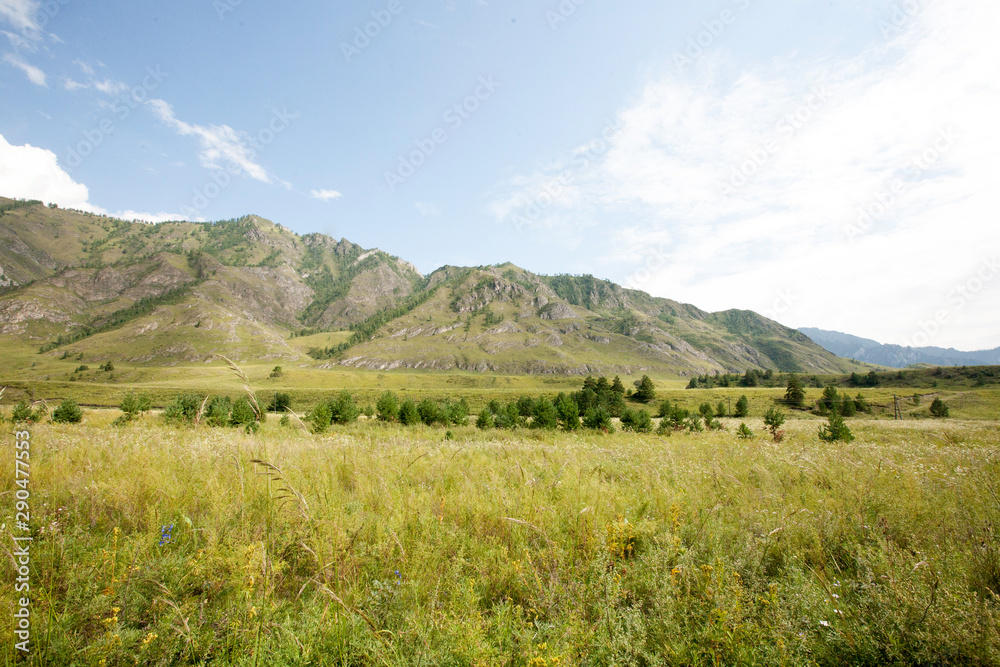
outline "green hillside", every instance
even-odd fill
[[[300,235],[256,215],[210,223],[171,222],[154,225],[120,220],[0,198],[0,337],[9,347],[56,360],[116,361],[152,367],[217,362],[222,354],[243,363],[279,362],[317,368],[399,369],[568,375],[652,373],[663,377],[769,368],[784,372],[841,373],[858,369],[857,365],[831,355],[800,333],[748,311],[708,313],[693,306],[659,298],[589,276],[539,276],[510,264],[471,268],[446,266],[425,277],[400,258],[317,234]]]

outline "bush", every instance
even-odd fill
[[[639,409],[637,410],[626,410],[621,417],[622,430],[641,433],[650,433],[653,429],[653,424],[649,413],[644,410]]]
[[[400,406],[398,417],[400,423],[406,426],[413,425],[420,421],[420,416],[416,404],[410,399],[405,399]]]
[[[259,428],[259,423],[257,419],[257,414],[246,397],[240,397],[232,406],[230,418],[230,425],[238,428],[242,427],[247,433],[256,432]]]
[[[736,404],[734,412],[734,416],[738,418],[746,418],[749,413],[749,403],[746,395],[741,395]]]
[[[655,387],[653,382],[648,376],[644,375],[640,380],[635,382],[636,390],[632,397],[633,401],[644,403],[652,402],[656,396]]]
[[[21,400],[14,408],[11,415],[11,421],[14,423],[23,423],[33,421],[33,412],[30,405],[27,401]]]
[[[151,409],[151,398],[146,394],[137,394],[133,391],[129,391],[123,398],[118,408],[124,413],[119,419],[123,422],[129,422],[137,418]],[[118,418],[115,423],[119,423]]]
[[[844,442],[850,442],[854,440],[854,436],[846,425],[842,416],[835,413],[831,413],[828,418],[828,423],[820,428],[818,435],[823,440],[829,442],[843,441]]]
[[[82,412],[78,404],[73,400],[68,398],[63,400],[53,413],[53,421],[57,423],[80,423],[82,420]]]
[[[939,418],[945,418],[949,417],[949,409],[942,399],[938,398],[934,398],[930,407],[930,413],[932,417]]]
[[[193,425],[197,419],[200,408],[204,399],[198,394],[188,393],[176,398],[167,405],[164,410],[163,415],[164,420],[169,424],[180,425]]]
[[[272,399],[267,409],[271,412],[282,413],[291,409],[292,401],[290,394],[283,392],[277,392],[273,394]]]
[[[764,419],[764,424],[772,434],[772,438],[777,442],[780,442],[779,430],[780,426],[784,424],[786,417],[781,411],[771,406],[765,414]]]
[[[78,373],[87,371],[89,370],[89,366],[85,365],[79,365],[74,371],[74,373]]]
[[[537,429],[556,429],[559,421],[559,412],[551,401],[543,397],[535,402],[532,420],[531,427]]]
[[[447,418],[449,423],[456,426],[463,426],[467,425],[470,412],[470,407],[464,397],[457,402],[447,405]]]
[[[331,424],[332,418],[329,403],[324,401],[316,406],[307,418],[311,422],[313,433],[319,434],[325,432]]]
[[[379,421],[392,422],[397,420],[399,415],[399,402],[397,397],[392,391],[385,391],[379,398],[376,404],[376,409]]]
[[[721,418],[726,417],[728,414],[726,403],[720,400],[716,407],[716,412],[715,416]]]
[[[492,429],[494,425],[493,413],[488,408],[484,408],[479,414],[476,421],[476,427],[481,430],[485,430]]]
[[[564,393],[560,393],[557,397],[555,402],[555,406],[559,416],[559,421],[563,429],[567,431],[573,431],[579,428],[581,424],[579,413],[579,408],[576,402]]]
[[[418,414],[420,419],[425,425],[430,426],[442,419],[440,415],[439,406],[434,400],[428,398],[422,400],[417,407]]]
[[[755,437],[751,429],[745,423],[741,423],[737,431],[737,438],[744,440],[751,440]]]
[[[353,397],[349,391],[344,390],[333,400],[329,402],[329,406],[332,423],[340,425],[350,424],[356,421],[360,413]]]
[[[222,427],[230,425],[230,419],[233,407],[232,401],[229,397],[221,396],[215,396],[210,401],[204,415],[205,423],[210,426],[215,427]]]
[[[604,407],[599,406],[597,407],[589,408],[584,415],[583,420],[583,426],[590,429],[599,430],[610,433],[614,431],[614,427],[611,421],[611,416]]]

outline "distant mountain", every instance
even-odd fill
[[[541,276],[509,264],[481,267],[444,267],[425,277],[403,259],[319,234],[300,235],[256,215],[212,223],[171,222],[153,225],[119,220],[0,198],[0,345],[32,346],[45,354],[96,362],[107,360],[159,365],[210,361],[223,354],[238,361],[280,360],[319,367],[397,368],[563,374],[660,372],[681,375],[744,371],[753,368],[816,373],[848,373],[858,366],[827,351],[802,334],[749,311],[710,312],[587,276]]]
[[[959,351],[951,348],[925,347],[914,348],[883,344],[876,341],[838,332],[804,327],[798,330],[824,348],[840,357],[895,368],[901,368],[916,364],[925,364],[939,366],[963,366],[996,365],[1000,364],[1000,348],[989,350],[969,352]]]

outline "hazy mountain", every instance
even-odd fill
[[[459,369],[519,373],[632,373],[652,370],[682,374],[745,370],[751,367],[818,373],[853,371],[854,365],[821,348],[803,334],[748,311],[713,313],[586,276],[540,276],[510,264],[477,268],[444,267],[425,277],[400,258],[317,234],[300,235],[255,215],[216,223],[173,222],[154,225],[123,221],[0,198],[0,340],[39,348],[52,355],[85,355],[88,361],[121,360],[153,364],[207,361],[221,353],[238,360],[284,360],[330,367]]]
[[[826,349],[841,357],[894,368],[900,368],[915,364],[926,364],[940,366],[963,366],[996,365],[1000,364],[1000,349],[966,352],[950,348],[930,347],[907,347],[883,344],[876,341],[838,332],[804,327],[798,330]]]

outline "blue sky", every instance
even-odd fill
[[[444,264],[476,265],[510,261],[539,273],[587,273],[712,310],[750,308],[792,326],[819,326],[901,344],[986,348],[1000,345],[996,157],[1000,153],[997,6],[976,0],[671,2],[575,0],[480,0],[264,3],[259,0],[180,0],[173,3],[0,0],[0,194],[142,219],[224,219],[254,212],[303,233],[320,232],[399,255],[427,273]]]

